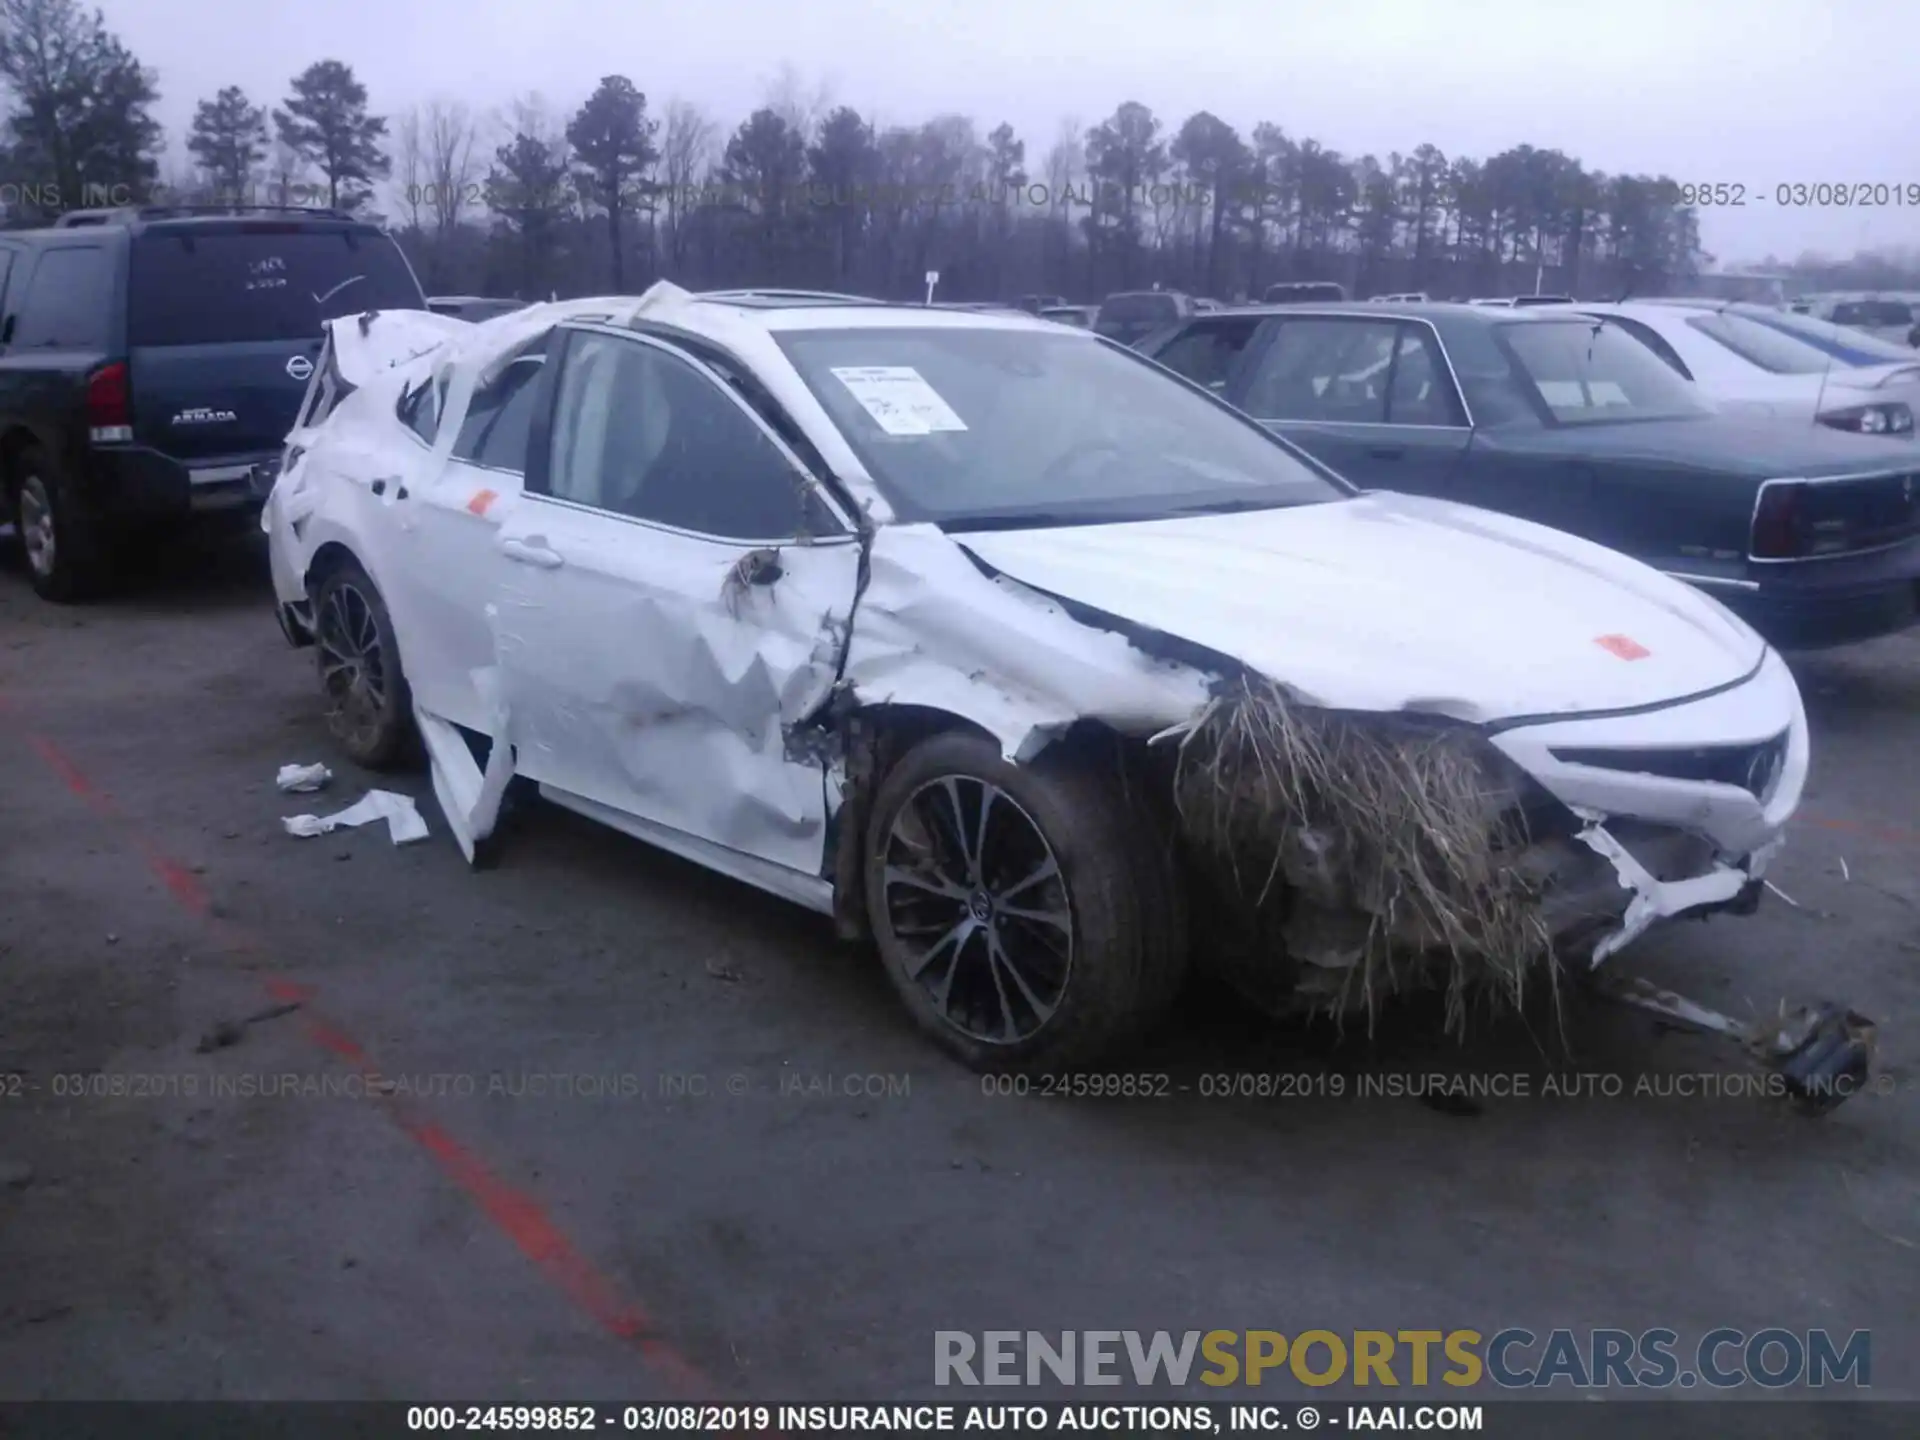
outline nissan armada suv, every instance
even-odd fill
[[[34,589],[47,600],[73,602],[106,587],[129,545],[151,546],[177,525],[254,515],[268,490],[320,350],[325,320],[375,309],[424,309],[423,290],[396,242],[378,225],[330,210],[153,206],[122,210],[69,212],[50,228],[0,232],[0,519],[14,524]]]

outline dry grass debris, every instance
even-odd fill
[[[1230,892],[1257,909],[1286,887],[1288,948],[1303,977],[1303,1000],[1343,1014],[1364,1006],[1371,1021],[1381,1000],[1438,981],[1446,991],[1446,1030],[1461,1034],[1476,1003],[1519,1006],[1552,945],[1533,890],[1508,863],[1529,840],[1513,806],[1514,793],[1484,741],[1469,731],[1404,717],[1345,714],[1302,705],[1271,681],[1243,677],[1217,696],[1183,731],[1175,773],[1175,802],[1188,843],[1224,870]]]

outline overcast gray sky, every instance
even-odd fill
[[[1920,181],[1920,69],[1911,62],[1920,6],[1905,0],[1282,0],[699,0],[336,0],[282,7],[255,0],[104,0],[109,22],[161,78],[163,118],[176,155],[195,100],[237,82],[258,101],[280,100],[292,75],[316,58],[344,59],[369,87],[373,112],[390,115],[439,94],[488,110],[535,90],[569,112],[606,72],[628,74],[658,110],[672,96],[697,101],[729,128],[759,103],[783,65],[884,123],[911,123],[945,110],[1014,124],[1037,162],[1066,116],[1092,123],[1129,98],[1146,103],[1169,125],[1203,107],[1245,130],[1264,119],[1353,156],[1435,144],[1448,153],[1484,155],[1520,142],[1559,148],[1604,171],[1666,172],[1685,182],[1745,185],[1746,208],[1704,215],[1706,247],[1727,260],[1920,242],[1920,208],[1782,208],[1773,198],[1780,183]]]

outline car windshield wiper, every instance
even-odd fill
[[[934,523],[950,532],[1055,528],[1141,522],[1165,517],[1165,512],[1111,512],[1105,511],[1065,513],[1037,511],[1015,511],[1011,512],[985,512],[937,518]]]
[[[1316,502],[1272,497],[1236,497],[1171,507],[1163,513],[1169,516],[1183,516],[1240,513],[1292,507]]]

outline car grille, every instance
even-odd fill
[[[1769,740],[1755,744],[1677,749],[1556,748],[1551,752],[1559,761],[1616,771],[1651,775],[1678,780],[1723,784],[1746,790],[1763,801],[1770,796],[1783,770],[1788,744],[1788,733],[1784,731]]]

